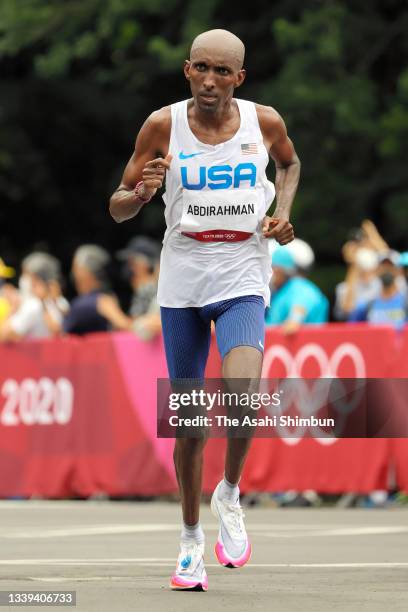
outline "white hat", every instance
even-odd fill
[[[301,239],[296,238],[291,242],[285,246],[290,252],[294,259],[296,267],[304,270],[308,270],[314,264],[315,258],[314,253],[311,247],[308,243]],[[280,246],[275,240],[269,240],[268,248],[271,256],[275,250]]]
[[[399,265],[400,257],[400,253],[394,250],[389,250],[387,251],[382,251],[382,252],[378,254],[378,261],[379,263],[383,263],[384,261],[388,261],[394,265],[396,266]]]

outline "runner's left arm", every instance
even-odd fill
[[[276,171],[275,183],[276,193],[276,208],[270,217],[270,210],[264,220],[263,229],[264,238],[274,238],[282,245],[292,241],[294,237],[293,227],[289,220],[292,205],[298,186],[300,174],[300,162],[292,142],[288,135],[284,121],[276,111],[270,107],[258,107],[258,116],[261,129],[264,137],[264,141],[270,156],[275,161]]]

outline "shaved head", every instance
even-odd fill
[[[227,30],[215,29],[200,34],[193,41],[190,53],[190,60],[185,60],[184,67],[185,78],[189,81],[195,108],[204,116],[224,114],[226,109],[231,109],[231,102],[233,98],[234,90],[242,84],[245,78],[246,72],[243,66],[245,48],[243,42],[236,36]]]
[[[219,29],[213,29],[205,32],[197,36],[193,41],[190,53],[190,60],[197,59],[203,53],[213,53],[220,55],[233,64],[236,70],[241,70],[243,65],[245,52],[245,47],[242,41],[235,35],[227,30]]]

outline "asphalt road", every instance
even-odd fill
[[[246,510],[246,522],[253,546],[253,555],[250,563],[242,569],[230,570],[217,565],[213,550],[218,527],[207,506],[203,506],[202,520],[206,535],[206,564],[209,581],[208,593],[170,592],[168,582],[177,557],[180,522],[179,505],[168,503],[9,501],[0,502],[0,591],[42,590],[76,591],[77,611],[177,611],[190,610],[233,611],[263,610],[317,612],[345,611],[349,612],[408,611],[408,510],[399,509],[377,510],[353,509],[280,509],[266,508]],[[46,606],[57,611],[62,607]]]

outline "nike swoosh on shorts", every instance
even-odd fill
[[[182,152],[180,152],[179,155],[179,159],[183,159],[182,160],[190,158],[204,153],[205,152],[197,152],[190,154],[185,154]]]

